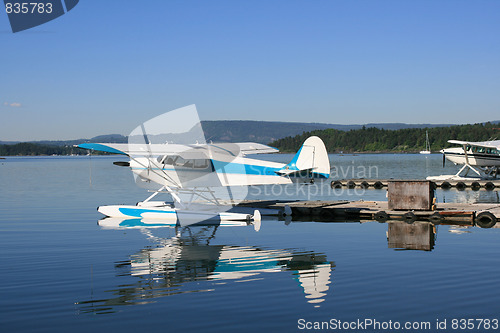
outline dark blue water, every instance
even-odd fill
[[[91,330],[133,332],[148,330],[163,331],[240,332],[307,331],[306,324],[348,322],[369,319],[384,323],[430,323],[432,329],[415,331],[436,331],[436,322],[447,321],[447,332],[457,332],[451,328],[453,319],[499,319],[500,229],[484,229],[439,225],[418,247],[427,249],[391,248],[391,224],[372,222],[305,222],[264,219],[260,231],[256,232],[252,226],[230,227],[203,226],[178,229],[102,229],[97,222],[103,217],[95,210],[99,204],[132,204],[147,197],[147,193],[136,187],[129,170],[111,165],[118,157],[48,157],[44,158],[10,158],[0,161],[0,252],[2,270],[0,276],[0,328],[2,332],[87,332]],[[419,178],[443,173],[440,156],[398,155],[363,155],[359,156],[333,156],[338,166],[379,166],[379,178]],[[437,191],[438,201],[460,200],[497,202],[498,192]],[[317,197],[344,200],[354,199],[385,200],[385,191],[371,190],[361,193],[345,191],[341,193],[319,193]],[[475,329],[468,332],[499,331],[477,327],[480,321],[474,321]],[[371,326],[358,330],[364,332],[385,331]],[[288,155],[269,158],[287,160]]]

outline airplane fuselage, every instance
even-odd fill
[[[267,161],[238,156],[230,159],[225,158],[201,159],[181,159],[177,156],[170,157],[165,157],[151,158],[143,157],[135,158],[130,161],[130,167],[133,173],[137,176],[144,182],[153,182],[158,184],[179,187],[189,187],[193,186],[200,187],[239,186],[261,185],[272,184],[290,184],[295,179],[300,179],[293,175],[288,177],[284,177],[278,172],[286,166],[286,164]],[[328,178],[329,175],[324,175],[317,173],[311,173],[310,178]]]
[[[474,146],[470,147],[467,147],[467,159],[463,148],[461,147],[443,149],[441,152],[444,154],[447,159],[456,164],[460,164],[461,165],[466,164],[467,160],[469,165],[473,166],[488,167],[496,166],[500,166],[500,153],[497,149],[493,148],[487,148],[481,147]]]

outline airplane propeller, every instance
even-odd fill
[[[446,157],[444,153],[443,154],[443,158],[442,163],[444,169],[445,165]]]

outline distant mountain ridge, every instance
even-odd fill
[[[332,129],[344,131],[356,130],[364,128],[372,128],[392,130],[419,128],[427,128],[446,127],[453,126],[453,124],[417,124],[395,123],[370,123],[362,125],[357,124],[349,125],[317,123],[286,122],[268,121],[233,120],[218,120],[214,121],[202,121],[202,125],[204,129],[206,140],[216,142],[255,142],[267,144],[276,140],[288,137],[292,137],[303,133],[317,130]],[[54,146],[70,146],[85,142],[127,143],[127,137],[120,134],[109,134],[94,137],[90,139],[56,140],[28,141],[31,143]],[[15,144],[21,141],[0,141],[0,144]],[[493,124],[499,124],[500,121],[492,121]]]
[[[202,123],[207,141],[222,142],[241,142],[250,141],[267,144],[276,140],[289,136],[293,136],[316,130],[331,129],[346,131],[360,129],[364,127],[368,128],[373,127],[381,129],[393,130],[409,128],[422,128],[445,127],[452,126],[452,124],[416,124],[394,123],[371,123],[363,125],[355,124],[351,125],[316,123],[281,122],[265,121],[231,120],[222,120],[220,121],[202,121]]]

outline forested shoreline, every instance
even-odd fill
[[[500,124],[488,123],[468,125],[456,125],[445,127],[421,128],[411,128],[392,130],[373,127],[363,127],[359,129],[353,129],[346,131],[335,129],[328,129],[308,131],[299,135],[286,137],[274,141],[268,145],[278,148],[282,152],[296,152],[308,136],[317,135],[325,142],[328,153],[382,153],[386,152],[401,153],[412,153],[425,149],[426,130],[428,132],[432,152],[437,152],[443,148],[451,146],[447,141],[451,139],[473,141],[482,141],[500,138]],[[25,142],[12,144],[0,144],[0,156],[36,156],[59,155],[86,155],[89,151],[73,147],[81,140],[74,140],[67,144],[63,141],[44,143]],[[126,142],[126,137],[111,135],[98,137],[90,140],[96,142]],[[105,154],[96,151],[95,154]],[[87,141],[82,139],[81,143]]]
[[[4,144],[0,145],[0,156],[40,156],[63,155],[87,155],[88,151],[84,149],[77,148],[72,146],[62,146],[42,144],[23,142],[24,143],[10,144]],[[100,155],[105,153],[96,152],[92,154]]]
[[[406,153],[418,152],[425,149],[426,131],[428,132],[431,149],[431,151],[436,152],[443,148],[452,146],[447,141],[451,139],[473,141],[481,141],[492,140],[500,137],[500,129],[498,124],[484,123],[485,124],[461,125],[455,125],[447,127],[423,128],[416,128],[393,130],[389,130],[372,127],[346,131],[342,131],[333,129],[317,130],[303,133],[304,134],[284,138],[274,141],[269,145],[277,148],[282,152],[293,152],[297,151],[305,140],[310,136],[314,135],[320,137],[324,142],[329,153],[338,153],[342,152],[349,153],[357,152],[362,153],[372,153],[393,152]]]

